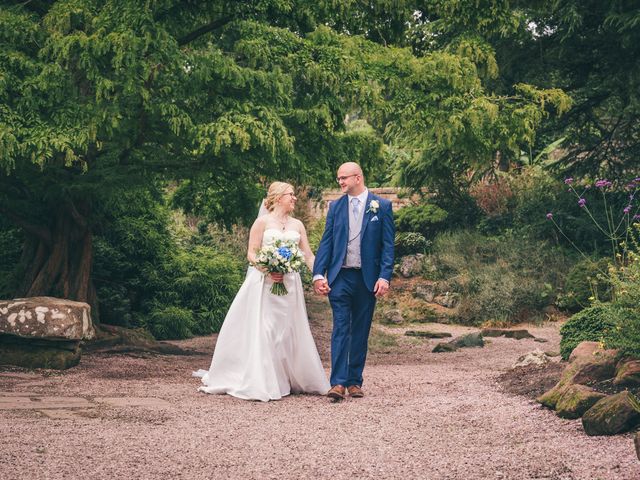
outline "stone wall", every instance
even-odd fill
[[[369,188],[370,192],[391,201],[393,210],[397,211],[398,209],[416,202],[419,195],[407,196],[403,195],[407,190],[395,187],[381,187],[379,188]],[[343,194],[340,189],[325,190],[322,195],[322,200],[318,202],[311,201],[309,204],[309,216],[314,219],[318,219],[326,215],[331,202],[340,198]]]

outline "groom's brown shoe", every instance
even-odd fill
[[[352,385],[347,388],[349,395],[353,398],[360,398],[364,397],[364,393],[359,385]]]
[[[345,387],[341,385],[334,385],[336,386],[332,386],[327,395],[332,401],[337,402],[343,400],[345,397]]]

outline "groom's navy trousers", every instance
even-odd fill
[[[362,385],[363,381],[362,374],[366,359],[368,338],[376,299],[373,293],[367,288],[360,269],[342,268],[331,286],[329,297],[333,312],[333,327],[331,351],[332,358],[331,385]]]

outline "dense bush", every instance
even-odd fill
[[[531,240],[525,237],[506,236],[502,237],[487,237],[471,231],[440,234],[433,243],[431,260],[435,266],[433,278],[449,283],[451,290],[462,294],[455,318],[461,323],[475,325],[485,322],[505,324],[538,318],[542,316],[542,309],[553,302],[554,287],[561,283],[567,260],[560,250],[552,248],[545,242]]]
[[[396,259],[406,255],[410,255],[418,253],[422,253],[424,254],[427,248],[431,243],[422,234],[415,232],[397,232],[395,238],[395,255]]]
[[[613,295],[611,306],[616,314],[616,329],[614,338],[610,342],[611,347],[620,349],[623,354],[640,358],[640,255],[638,251],[640,247],[638,240],[638,227],[632,232],[633,238],[633,251],[629,251],[626,263],[615,268],[611,268],[609,277],[613,287]]]
[[[17,229],[5,227],[0,223],[0,299],[8,299],[13,298],[17,287],[17,271],[23,244],[23,237]]]
[[[152,310],[146,319],[145,324],[154,337],[161,340],[168,339],[180,339],[192,337],[195,326],[195,321],[192,311],[187,309],[173,306],[164,307]]]
[[[246,239],[233,232],[227,232],[203,225],[191,228],[182,216],[168,209],[162,202],[148,193],[131,191],[112,204],[104,219],[102,232],[95,240],[94,280],[98,291],[100,318],[101,322],[129,327],[145,326],[159,338],[181,338],[195,334],[206,334],[218,331],[228,308],[243,278],[246,266],[243,258],[246,252]]]
[[[399,210],[395,214],[396,231],[401,232],[414,232],[419,233],[426,238],[432,238],[442,227],[448,215],[446,211],[436,205],[429,203],[421,203],[421,204],[405,207]]]
[[[606,278],[608,267],[609,258],[597,259],[599,260],[585,259],[577,262],[569,271],[566,277],[562,293],[558,297],[556,304],[561,308],[572,312],[576,312],[589,306],[592,303],[591,298],[604,302],[611,300],[611,282]]]
[[[597,341],[607,343],[613,338],[615,332],[617,313],[609,304],[599,304],[585,309],[571,317],[562,327],[560,331],[562,337],[560,345],[560,351],[562,358],[566,360],[577,345],[583,341]]]

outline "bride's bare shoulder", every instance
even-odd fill
[[[305,231],[305,227],[302,221],[296,218],[292,218],[292,220],[297,230],[301,233],[304,231]]]
[[[251,230],[264,230],[266,226],[268,220],[267,216],[261,216],[256,219],[253,224],[251,228]]]

